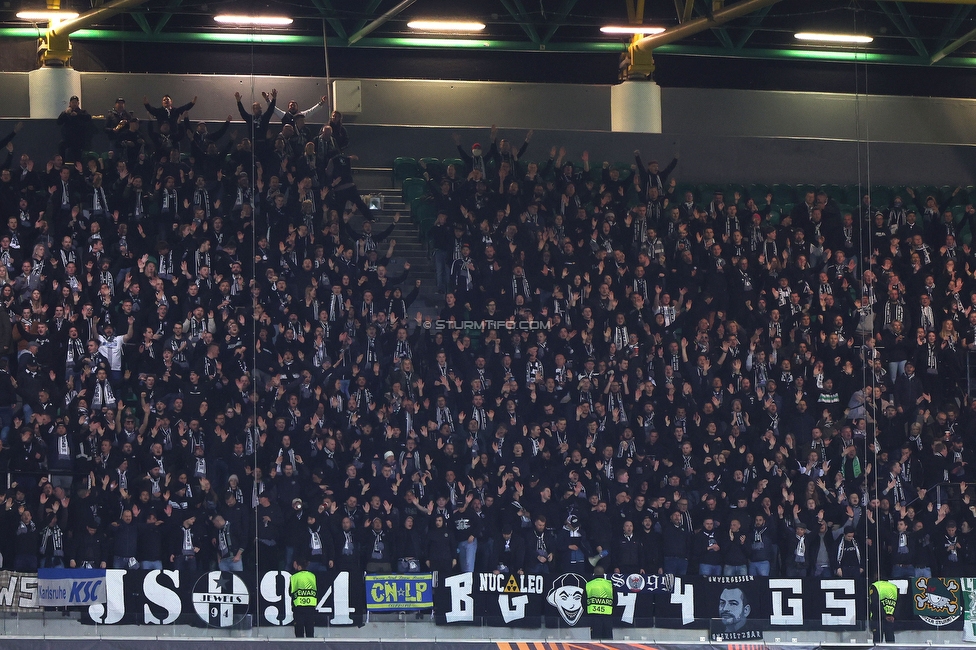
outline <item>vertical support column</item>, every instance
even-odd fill
[[[662,111],[661,88],[653,81],[638,81],[625,81],[611,88],[611,128],[612,132],[662,133]]]
[[[43,67],[29,72],[30,117],[34,119],[55,119],[64,111],[71,96],[76,95],[81,97],[81,73],[71,68],[63,67]]]

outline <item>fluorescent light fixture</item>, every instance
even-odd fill
[[[16,17],[23,20],[42,21],[68,20],[76,18],[80,15],[76,12],[60,10],[25,10],[17,13]]]
[[[468,21],[432,20],[414,20],[407,23],[408,28],[421,31],[442,32],[477,32],[485,29],[486,25],[480,22]]]
[[[218,15],[213,18],[217,22],[223,24],[253,26],[285,26],[293,23],[293,19],[285,16],[257,15]]]
[[[834,43],[858,43],[863,44],[873,42],[873,37],[864,35],[852,34],[826,33],[804,32],[794,34],[796,39],[807,41]]]
[[[600,28],[600,32],[608,34],[640,34],[657,35],[667,30],[664,27],[640,25],[608,25]]]
[[[421,47],[469,48],[474,48],[491,47],[491,42],[486,40],[474,39],[432,38],[393,38],[389,39],[391,43],[398,46]]]

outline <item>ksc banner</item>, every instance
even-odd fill
[[[42,569],[38,570],[38,584],[39,604],[43,607],[87,606],[93,604],[106,602],[105,576],[107,571],[103,569]]]
[[[814,579],[808,578],[712,577],[676,577],[673,592],[669,594],[658,594],[655,599],[655,623],[657,627],[692,627],[734,631],[739,625],[754,630],[782,628],[827,629],[856,626],[858,622],[866,619],[865,581],[851,578]],[[711,621],[721,619],[722,627]],[[723,636],[724,642],[731,639]]]
[[[166,625],[176,623],[213,627],[229,627],[242,624],[248,614],[261,625],[286,626],[293,622],[292,606],[288,588],[291,574],[283,571],[266,572],[255,585],[252,573],[210,572],[183,572],[167,570],[141,570],[111,569],[105,571],[105,602],[91,605],[82,612],[82,622],[106,625],[123,624]],[[316,626],[361,624],[366,609],[362,575],[352,576],[347,572],[316,573],[318,595]]]
[[[395,611],[425,609],[429,609],[434,606],[433,597],[433,574],[421,574],[389,575],[367,575],[365,579],[366,606],[367,610],[376,611],[391,610]]]

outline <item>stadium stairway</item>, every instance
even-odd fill
[[[370,199],[380,197],[382,208],[371,210],[374,218],[374,232],[385,230],[393,221],[394,214],[399,212],[401,217],[390,236],[398,242],[387,271],[392,275],[401,274],[405,261],[410,263],[410,273],[402,286],[404,295],[412,290],[416,279],[422,280],[420,295],[408,310],[412,318],[418,310],[426,316],[434,316],[439,312],[438,305],[444,300],[435,294],[436,282],[433,261],[429,258],[427,241],[421,238],[418,225],[411,220],[409,206],[403,203],[400,189],[393,187],[391,167],[354,167],[355,181],[366,202],[372,205]],[[357,231],[361,231],[361,217],[355,216],[352,225]],[[384,255],[390,238],[378,247]]]

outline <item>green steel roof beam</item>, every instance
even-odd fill
[[[560,7],[557,9],[556,16],[546,33],[542,38],[542,43],[548,44],[551,40],[559,28],[567,19],[577,1],[578,0],[562,0]]]
[[[364,14],[368,17],[357,23],[352,31],[357,32],[366,26],[372,18],[374,13],[379,7],[383,0],[370,0],[364,10]]]
[[[882,11],[896,28],[908,41],[919,55],[921,57],[928,58],[928,53],[924,45],[918,37],[911,34],[914,29],[914,25],[910,28],[902,22],[901,18],[895,14],[887,7],[885,2],[879,2],[878,4]],[[900,5],[900,2],[896,2],[895,5]]]
[[[974,7],[971,5],[967,6],[961,5],[956,7],[951,18],[944,28],[941,35],[935,50],[940,51],[952,40],[954,35],[962,24],[968,17]]]
[[[762,9],[750,16],[743,30],[743,33],[735,44],[735,49],[743,49],[746,44],[761,25],[766,15],[770,12],[772,7],[770,6]]]
[[[976,37],[976,29],[974,29],[969,32],[961,36],[953,42],[948,44],[930,57],[930,63],[935,64],[944,59],[950,54],[971,41]]]
[[[166,12],[160,18],[152,32],[156,34],[160,34],[173,16],[175,11],[181,4],[183,0],[171,0],[166,7]]]
[[[521,4],[520,0],[501,0],[502,5],[511,16],[517,21],[519,25],[526,34],[532,43],[537,44],[541,42],[535,27],[524,13],[524,9]]]
[[[717,27],[712,30],[716,37],[725,49],[733,49],[734,46],[726,28],[722,27]]]
[[[906,27],[910,35],[917,43],[916,49],[921,56],[926,56],[928,52],[921,35],[915,25],[903,2],[897,0],[895,4],[904,21]]]
[[[336,16],[336,12],[330,0],[311,0],[312,3],[335,31],[338,37],[343,40],[347,40],[348,36],[342,23]]]
[[[153,33],[153,31],[150,27],[148,21],[146,17],[143,13],[136,12],[132,12],[130,15],[133,20],[140,28],[144,33],[149,34]]]

